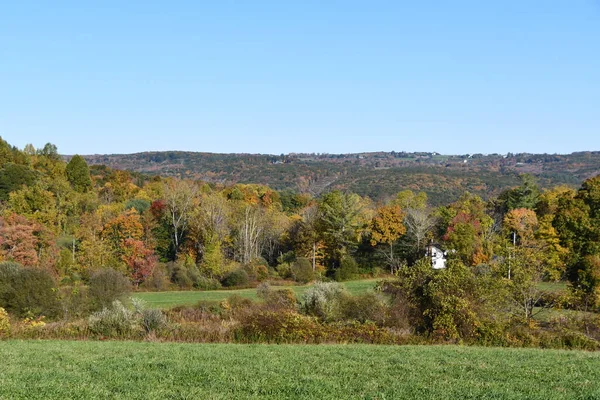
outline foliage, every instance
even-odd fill
[[[306,314],[315,316],[327,321],[336,319],[339,312],[339,304],[341,299],[345,292],[344,287],[338,283],[332,282],[327,283],[323,282],[317,282],[304,293],[302,297],[302,309]]]
[[[21,189],[24,186],[29,186],[34,184],[36,177],[36,173],[27,166],[10,163],[8,163],[0,168],[0,201],[5,201],[9,199],[9,194],[14,191]]]
[[[147,308],[146,304],[143,300],[132,298],[132,302],[136,315],[139,319],[139,323],[146,332],[147,333],[155,332],[159,331],[167,326],[167,321],[166,317],[161,310],[152,308]]]
[[[359,321],[360,323],[373,322],[380,326],[384,325],[388,322],[389,312],[388,298],[380,293],[372,292],[368,292],[363,294],[353,295],[346,294],[341,298],[340,305],[341,320]]]
[[[585,180],[580,189],[574,197],[566,193],[559,198],[557,209],[553,224],[557,231],[560,238],[560,245],[568,250],[566,275],[574,292],[580,299],[585,308],[595,307],[600,304],[598,295],[600,284],[600,274],[597,261],[600,254],[600,203],[600,176]]]
[[[105,307],[100,311],[94,313],[89,317],[88,322],[90,331],[95,334],[110,337],[115,337],[124,336],[126,337],[136,330],[137,322],[135,312],[124,306],[119,300],[114,300],[110,308]]]
[[[53,256],[53,246],[51,242],[51,236],[42,225],[17,214],[11,214],[5,218],[0,217],[0,259],[10,260],[21,264],[25,266],[38,267],[42,261],[47,261],[46,255]],[[52,267],[53,263],[49,263],[43,267]]]
[[[8,314],[4,308],[0,307],[0,339],[9,335],[11,330],[11,326],[10,321]]]
[[[123,300],[129,293],[131,289],[130,281],[120,273],[113,269],[102,269],[95,272],[91,277],[89,281],[89,296],[95,308],[100,309],[107,307],[112,304],[117,300]]]
[[[339,191],[333,191],[324,195],[319,202],[319,229],[322,233],[326,248],[327,258],[331,269],[335,269],[339,264],[343,256],[356,241],[356,236],[359,225],[359,220],[361,208],[360,200],[359,196],[349,193],[343,193]]]
[[[92,185],[89,169],[88,165],[84,158],[78,155],[76,155],[71,158],[71,160],[67,163],[65,171],[66,177],[69,182],[73,187],[75,191],[83,193],[91,189]]]
[[[340,282],[355,279],[358,275],[358,265],[356,261],[350,256],[346,255],[341,259],[340,266],[335,272],[334,276],[336,281]]]
[[[485,307],[489,305],[490,300],[486,301],[488,294],[479,292],[486,286],[477,283],[477,279],[473,273],[458,260],[451,260],[445,270],[432,270],[427,259],[422,259],[414,267],[404,267],[400,269],[397,280],[386,284],[385,290],[393,296],[395,301],[405,302],[408,306],[407,315],[411,325],[419,332],[450,340],[455,340],[475,338],[480,335],[480,328],[491,315],[490,309]]]
[[[461,258],[463,262],[469,265],[476,265],[488,261],[490,257],[489,243],[486,239],[493,224],[492,218],[486,214],[485,204],[481,198],[466,193],[456,202],[447,207],[443,215],[442,220],[447,219],[442,223],[446,226],[443,238],[446,243],[447,247],[455,251]]]
[[[0,306],[10,313],[20,317],[29,316],[38,316],[43,315],[52,318],[58,316],[60,310],[60,306],[55,289],[55,283],[52,277],[47,271],[33,268],[24,268],[14,263],[0,263]]]
[[[249,277],[247,272],[242,268],[229,272],[224,278],[221,283],[226,287],[243,286],[247,285],[249,282]]]
[[[315,279],[315,275],[310,261],[306,258],[297,258],[292,264],[290,268],[290,274],[295,281],[305,284]]]

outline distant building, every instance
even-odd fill
[[[431,259],[432,269],[442,269],[446,268],[447,252],[442,249],[438,244],[430,243],[426,248],[426,253],[425,255]]]

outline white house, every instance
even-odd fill
[[[432,269],[442,269],[446,268],[446,263],[447,259],[446,258],[447,252],[443,251],[440,246],[433,243],[430,243],[426,248],[426,253],[425,255],[431,259]]]

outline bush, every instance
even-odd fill
[[[151,274],[141,285],[141,287],[148,290],[157,291],[162,291],[168,289],[170,282],[167,274],[165,270],[164,263],[155,267]]]
[[[241,325],[236,332],[236,339],[240,342],[262,342],[287,343],[315,341],[315,338],[320,336],[321,328],[315,319],[289,311],[278,312],[270,311],[258,311],[242,318]]]
[[[262,281],[268,278],[269,274],[267,261],[262,258],[257,258],[248,264],[244,265],[243,269],[247,272],[249,278],[258,281]]]
[[[123,300],[131,292],[131,284],[129,280],[116,270],[107,268],[96,271],[91,277],[89,281],[89,296],[94,309],[101,309],[114,303],[115,300]]]
[[[179,263],[169,263],[169,267],[171,279],[172,282],[177,285],[181,288],[191,288],[194,283],[188,272],[186,266]]]
[[[8,314],[4,308],[0,307],[0,338],[7,336],[10,332],[10,328],[11,328]]]
[[[358,266],[356,262],[352,257],[348,256],[344,256],[340,262],[340,266],[335,272],[334,277],[336,281],[343,281],[355,279],[358,275],[359,271],[358,270]]]
[[[286,279],[292,278],[293,276],[290,263],[285,262],[280,264],[276,267],[276,269],[278,274],[281,278]]]
[[[88,288],[78,284],[79,285],[67,286],[63,286],[58,289],[64,319],[74,319],[83,317],[88,315],[91,308],[90,300],[88,294]]]
[[[8,312],[21,317],[44,315],[51,318],[58,316],[60,312],[60,306],[55,289],[55,283],[51,275],[45,270],[34,268],[23,268],[19,264],[10,262],[0,263],[0,307],[2,307]]]
[[[291,266],[291,273],[295,281],[302,283],[307,283],[314,280],[314,274],[310,260],[306,258],[298,258]]]
[[[236,270],[232,271],[225,276],[222,281],[223,286],[227,287],[242,286],[248,285],[249,281],[249,274],[243,269],[241,268]]]
[[[265,301],[265,306],[270,309],[286,309],[291,310],[296,308],[297,302],[296,296],[292,289],[273,290],[267,283],[261,283],[257,288],[257,296]]]
[[[341,284],[333,282],[327,283],[318,282],[307,290],[303,296],[302,308],[306,314],[313,315],[325,320],[333,320],[337,318],[339,311],[339,305],[341,297],[345,294],[345,289]]]
[[[340,309],[341,317],[346,320],[354,320],[363,323],[370,321],[380,325],[384,325],[389,316],[389,309],[386,298],[381,293],[369,292],[363,294],[354,296],[350,295],[342,296],[340,300]]]
[[[218,280],[211,278],[206,277],[201,275],[198,279],[194,286],[199,289],[204,290],[214,290],[218,289],[222,287],[220,282]]]
[[[256,289],[257,297],[261,299],[266,300],[271,292],[272,292],[272,289],[268,282],[263,282],[258,285]]]
[[[133,331],[134,333],[137,323],[135,313],[124,306],[119,300],[115,300],[112,304],[111,308],[105,308],[101,311],[93,313],[88,320],[89,328],[92,333],[105,336],[129,336]]]
[[[148,333],[158,331],[164,328],[167,324],[167,320],[165,316],[161,310],[157,309],[150,309],[146,307],[146,303],[144,301],[134,298],[133,297],[132,301],[135,311],[140,320],[141,327]]]
[[[274,290],[269,293],[266,299],[266,306],[273,309],[285,309],[292,310],[296,309],[297,305],[297,299],[295,294],[293,290],[285,288],[287,289]]]

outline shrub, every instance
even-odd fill
[[[137,324],[135,313],[124,306],[119,300],[115,300],[112,304],[111,308],[105,308],[101,311],[96,312],[91,315],[88,320],[89,328],[92,333],[105,336],[127,336],[134,332]]]
[[[58,292],[63,313],[64,320],[71,319],[80,318],[84,316],[87,316],[92,307],[91,306],[88,294],[88,288],[79,284],[78,285],[68,286],[63,286],[58,289]]]
[[[354,279],[358,276],[359,271],[358,270],[358,265],[352,257],[348,256],[344,256],[340,262],[340,266],[335,272],[334,277],[336,281],[344,281]]]
[[[51,275],[45,270],[34,268],[23,268],[19,264],[10,262],[0,263],[0,307],[2,307],[8,312],[21,317],[28,316],[35,316],[44,315],[52,318],[58,316],[60,312],[60,306],[55,289],[55,283]]]
[[[194,286],[199,289],[204,290],[215,290],[221,288],[221,284],[218,280],[204,276],[200,275],[198,279]]]
[[[280,264],[276,267],[277,272],[280,277],[284,279],[288,279],[293,277],[291,266],[289,263],[285,262]]]
[[[249,277],[247,272],[241,268],[236,270],[232,271],[225,276],[222,281],[223,286],[227,287],[240,286],[248,285],[249,281]]]
[[[314,280],[314,274],[310,260],[306,258],[298,258],[291,266],[291,273],[295,281],[302,283],[307,283]]]
[[[252,308],[255,304],[249,299],[235,294],[230,296],[224,301],[220,303],[221,307],[227,310],[233,311],[237,311],[242,310],[248,308]]]
[[[306,342],[313,341],[320,336],[321,326],[312,318],[289,311],[258,311],[242,318],[241,323],[235,334],[237,341],[242,342],[266,342],[283,343]]]
[[[340,302],[340,311],[342,319],[353,320],[363,323],[370,321],[383,326],[389,316],[389,309],[386,298],[381,293],[369,292],[359,295],[346,295],[341,297]]]
[[[90,299],[93,305],[94,309],[101,309],[114,303],[115,300],[123,300],[131,291],[131,282],[119,272],[113,269],[108,268],[96,271],[91,277],[89,281],[89,293]]]
[[[0,338],[7,336],[10,332],[10,328],[11,328],[8,314],[4,308],[0,307]]]
[[[146,289],[154,291],[160,291],[168,289],[170,282],[167,274],[165,270],[164,264],[160,264],[153,270],[151,274],[140,286]]]
[[[161,310],[157,309],[150,309],[146,307],[146,303],[142,300],[132,298],[132,302],[136,313],[140,320],[141,327],[148,333],[158,331],[164,328],[167,324],[167,320],[165,316]]]
[[[393,295],[393,302],[404,301],[407,305],[407,311],[410,324],[417,332],[426,334],[438,339],[457,341],[468,339],[472,340],[480,336],[479,328],[488,321],[494,320],[505,298],[501,290],[485,277],[478,277],[459,260],[450,260],[446,269],[442,270],[433,270],[428,259],[421,259],[413,267],[401,267],[398,272],[399,279],[384,283],[385,291]]]
[[[261,299],[266,300],[271,292],[272,292],[272,289],[268,282],[263,282],[258,285],[256,290],[257,294],[257,297]]]
[[[307,290],[303,296],[302,308],[307,314],[316,316],[324,320],[332,320],[336,318],[339,312],[339,304],[341,297],[345,294],[345,289],[341,284],[333,282],[328,283],[318,282]]]
[[[271,308],[278,309],[287,309],[291,310],[296,309],[297,305],[297,299],[295,294],[293,290],[287,288],[283,289],[271,291],[266,299],[266,305]]]
[[[268,278],[269,274],[267,261],[262,258],[257,258],[248,264],[244,265],[243,269],[248,273],[249,279],[257,280],[258,281],[262,281]]]
[[[171,271],[171,281],[177,285],[181,288],[190,288],[193,286],[194,282],[191,277],[186,266],[179,263],[171,263],[169,267]]]

